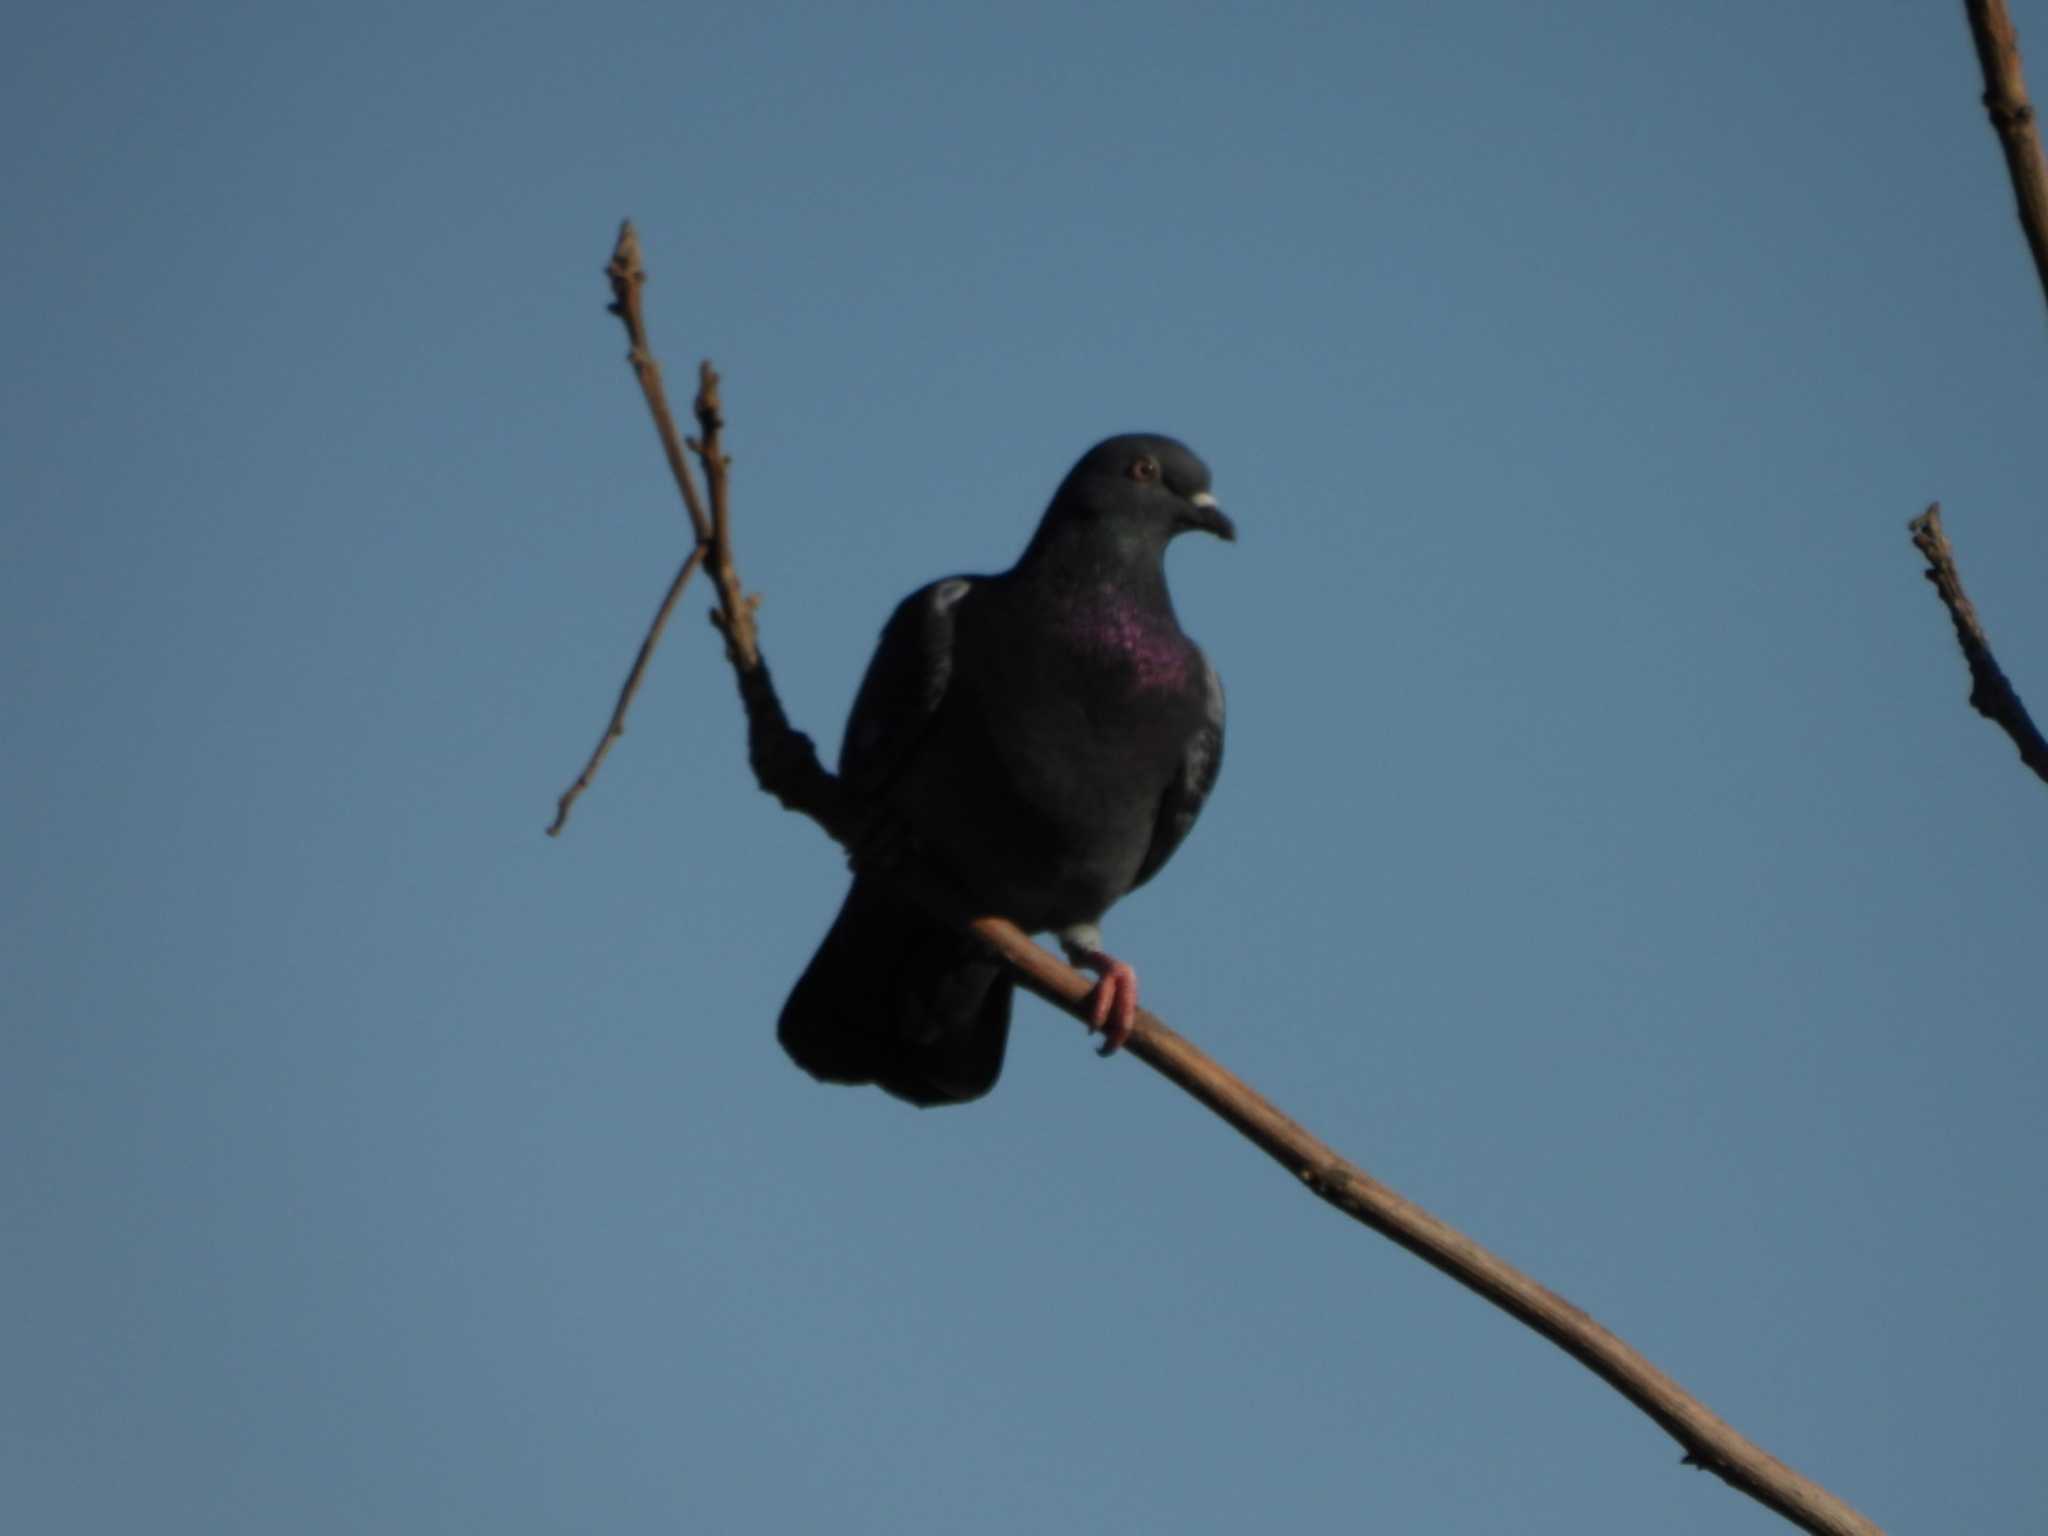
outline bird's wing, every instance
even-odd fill
[[[912,753],[945,694],[952,673],[957,606],[974,587],[968,578],[951,578],[920,588],[899,605],[884,629],[853,706],[841,750],[840,771],[849,788],[861,796],[877,796]]]
[[[1133,882],[1133,888],[1145,883],[1164,865],[1189,832],[1215,784],[1220,771],[1224,740],[1225,700],[1218,674],[1204,657],[1205,712],[1201,727],[1193,734],[1183,754],[1180,770],[1161,798],[1150,844]]]

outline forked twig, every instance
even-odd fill
[[[1681,1443],[1685,1462],[1708,1470],[1806,1530],[1828,1536],[1883,1536],[1877,1525],[1741,1436],[1623,1341],[1582,1312],[1343,1158],[1150,1012],[1140,1009],[1128,1050],[1215,1113],[1297,1177],[1316,1196],[1401,1245],[1556,1343],[1622,1393]],[[711,499],[709,532],[684,468],[676,472],[684,492],[719,595],[718,622],[746,709],[751,763],[761,788],[850,848],[862,840],[865,816],[821,762],[811,740],[789,724],[760,655],[752,600],[744,596],[730,548],[727,466],[720,444],[722,422],[715,371],[705,364],[696,410],[701,435],[690,444],[705,468]],[[1021,984],[1085,1024],[1093,981],[1070,968],[1001,917],[968,915],[958,892],[931,870],[906,862],[891,876],[937,916],[971,934],[1009,966]],[[635,363],[674,465],[677,457],[659,400],[659,373],[639,327],[639,262],[633,245],[629,328],[633,333]]]
[[[685,586],[698,567],[709,560],[720,601],[712,616],[725,635],[733,662],[759,666],[752,614],[759,600],[744,597],[729,552],[728,459],[722,452],[718,378],[708,361],[702,365],[694,410],[701,436],[687,442],[704,467],[712,505],[708,515],[695,483],[667,399],[662,372],[647,340],[642,299],[646,278],[636,231],[629,220],[622,224],[606,274],[614,296],[608,310],[626,326],[629,342],[628,361],[635,371],[695,534],[695,544],[679,568],[641,644],[605,731],[576,779],[560,797],[547,835],[559,836],[575,801],[589,786],[614,741],[623,733],[627,712],[639,688],[652,653]]]

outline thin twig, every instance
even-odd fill
[[[700,543],[692,548],[672,581],[644,637],[617,700],[606,729],[574,783],[559,798],[555,818],[546,830],[549,836],[558,836],[566,823],[572,804],[589,786],[614,741],[624,733],[625,716],[639,688],[652,653],[685,586],[705,557],[706,547]]]
[[[2048,783],[2048,746],[1995,657],[1974,607],[1963,588],[1951,546],[1942,525],[1938,502],[1908,524],[1913,543],[1928,563],[1924,577],[1934,586],[1948,612],[1971,674],[1970,704],[1977,712],[2001,727],[2012,740],[2025,764]]]
[[[635,371],[656,426],[670,468],[680,490],[698,543],[708,545],[712,539],[712,527],[688,468],[682,441],[667,402],[661,370],[649,346],[644,323],[643,292],[647,281],[636,231],[629,219],[623,222],[606,273],[614,296],[608,311],[619,318],[627,330],[630,347],[628,359]]]
[[[700,365],[700,385],[693,407],[701,434],[687,444],[702,464],[711,500],[711,574],[719,594],[719,605],[712,618],[726,639],[729,659],[742,676],[761,666],[753,617],[761,599],[744,593],[732,556],[730,539],[729,474],[731,459],[722,450],[723,419],[718,374],[708,359]]]
[[[1128,1049],[1280,1162],[1319,1198],[1410,1250],[1466,1287],[1543,1334],[1606,1380],[1680,1442],[1686,1463],[1707,1469],[1802,1528],[1826,1536],[1883,1536],[1875,1524],[1741,1436],[1624,1342],[1582,1312],[1343,1158],[1150,1012],[1140,1009]],[[751,599],[745,598],[731,556],[716,374],[706,365],[698,401],[699,439],[692,445],[704,462],[713,502],[711,574],[721,590],[719,622],[747,713],[750,759],[760,786],[790,809],[805,814],[850,850],[860,843],[865,816],[836,777],[824,768],[810,739],[790,726],[760,654]],[[908,895],[977,939],[1008,965],[1022,985],[1086,1025],[1093,981],[1069,967],[1000,916],[965,917],[960,893],[932,870],[908,860],[891,873]]]
[[[2048,176],[2033,109],[2026,90],[2016,32],[2004,0],[1965,0],[1965,7],[1985,84],[1983,103],[2001,145],[2016,198],[2018,216],[2030,248],[2044,295],[2048,299]]]

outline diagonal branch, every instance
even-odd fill
[[[1818,1536],[1882,1536],[1879,1527],[1733,1430],[1639,1353],[1584,1313],[1336,1153],[1151,1012],[1140,1009],[1128,1050],[1228,1123],[1300,1180],[1312,1194],[1402,1246],[1548,1338],[1604,1379],[1680,1442],[1686,1463],[1712,1471],[1729,1484]],[[715,372],[706,363],[696,409],[701,436],[690,445],[704,465],[712,500],[709,570],[720,594],[717,615],[747,715],[750,760],[761,788],[792,810],[808,816],[849,850],[863,841],[866,817],[836,777],[824,768],[810,739],[789,725],[760,653],[752,599],[745,597],[730,553],[727,466],[718,438],[723,425]],[[1030,990],[1086,1025],[1093,981],[1066,965],[1000,916],[968,916],[959,894],[934,871],[911,864],[892,873],[906,893],[986,946]],[[641,338],[635,342],[634,364],[644,383],[659,373]],[[631,322],[639,320],[636,285]]]
[[[2030,248],[2044,294],[2048,298],[2048,178],[2033,107],[2027,95],[2016,31],[2004,0],[1964,0],[1985,84],[1983,102],[2005,157],[2016,200],[2018,216]]]
[[[691,475],[681,439],[667,401],[662,373],[649,345],[644,323],[643,294],[647,280],[636,231],[629,219],[623,222],[606,272],[614,297],[607,311],[620,319],[627,331],[630,345],[628,360],[636,374],[657,429],[669,467],[677,483],[699,545],[710,545],[714,531]]]
[[[1939,502],[1908,524],[1913,543],[1927,561],[1926,579],[1933,584],[1948,612],[1972,677],[1970,704],[1979,713],[2001,727],[2013,741],[2024,763],[2048,782],[2048,745],[1994,656],[1974,607],[1963,588],[1951,547],[1942,526]]]
[[[613,743],[624,733],[625,716],[643,680],[649,660],[686,585],[705,557],[706,546],[701,543],[694,546],[678,570],[652,620],[621,690],[605,731],[573,784],[559,796],[555,817],[546,830],[548,836],[559,836],[575,800],[588,788]]]

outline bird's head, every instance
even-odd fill
[[[1188,447],[1173,438],[1155,434],[1127,434],[1102,441],[1081,458],[1062,483],[1048,511],[1047,521],[1091,525],[1122,540],[1130,539],[1160,546],[1179,532],[1198,530],[1234,542],[1234,524],[1221,510],[1210,490],[1209,468]]]

